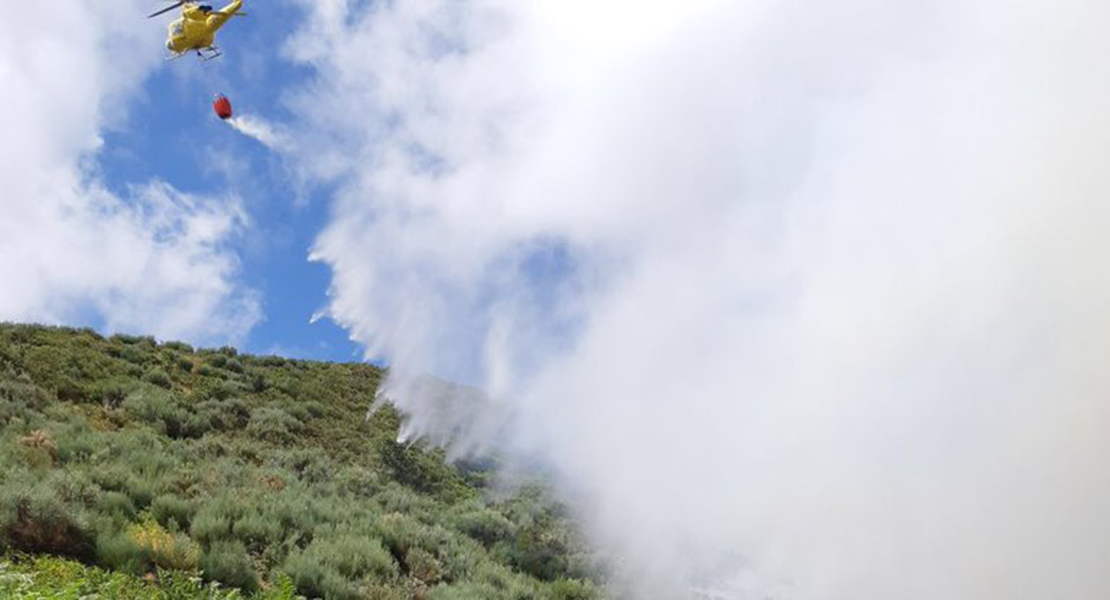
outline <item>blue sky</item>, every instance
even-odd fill
[[[121,127],[104,133],[104,146],[96,158],[106,186],[126,197],[128,186],[158,178],[186,193],[204,195],[234,193],[242,198],[251,224],[245,231],[227,241],[241,262],[241,280],[260,295],[263,316],[240,344],[248,352],[342,361],[360,359],[360,351],[343,330],[326,317],[312,322],[312,316],[324,308],[330,277],[327,266],[307,261],[308,250],[327,219],[329,202],[328,190],[295,184],[284,160],[256,140],[243,135],[216,118],[210,106],[214,93],[227,94],[237,114],[250,114],[281,123],[296,119],[283,102],[288,93],[309,84],[313,73],[282,58],[281,48],[302,16],[298,9],[281,1],[249,6],[250,16],[228,23],[217,40],[225,55],[207,63],[189,56],[161,65],[127,103],[127,118]],[[174,16],[169,14],[148,21],[151,28],[163,28]]]

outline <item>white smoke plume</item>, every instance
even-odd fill
[[[278,126],[260,117],[249,115],[237,115],[225,120],[225,121],[239,132],[254,139],[273,151],[286,151],[290,149],[289,137]]]
[[[546,463],[590,526],[594,541],[627,557],[620,574],[636,598],[997,599],[1110,597],[1110,435],[1110,272],[1103,264],[1110,253],[1110,101],[1110,4],[1085,0],[1008,3],[999,0],[750,2],[414,0],[368,3],[304,2],[311,18],[289,52],[317,69],[302,159],[315,176],[341,181],[332,220],[313,253],[334,270],[330,313],[375,355],[393,364],[389,395],[412,416],[409,433],[471,448],[484,442]],[[494,408],[470,400],[465,411],[414,376],[430,373],[485,389]]]

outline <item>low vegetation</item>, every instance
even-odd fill
[[[486,498],[483,472],[464,471],[445,463],[440,452],[396,443],[399,416],[388,407],[365,416],[382,373],[374,367],[240,355],[234,348],[196,349],[181,343],[158,343],[150,337],[100,336],[95,331],[0,324],[0,556],[0,598],[202,598],[449,599],[583,599],[600,597],[594,569],[561,511],[533,488],[496,503]]]

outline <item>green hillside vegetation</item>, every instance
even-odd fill
[[[441,452],[396,443],[399,415],[387,406],[367,418],[367,411],[383,372],[369,365],[326,363],[241,355],[233,348],[195,349],[183,343],[157,343],[153,338],[118,335],[106,338],[93,331],[22,325],[0,325],[0,594],[6,598],[278,599],[297,597],[336,599],[580,599],[600,597],[592,565],[561,510],[533,488],[496,502],[487,499],[482,472],[466,472],[444,462]]]

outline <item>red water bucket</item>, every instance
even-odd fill
[[[229,119],[232,115],[232,109],[231,104],[227,97],[221,94],[218,94],[213,102],[213,108],[216,114],[222,119]]]

